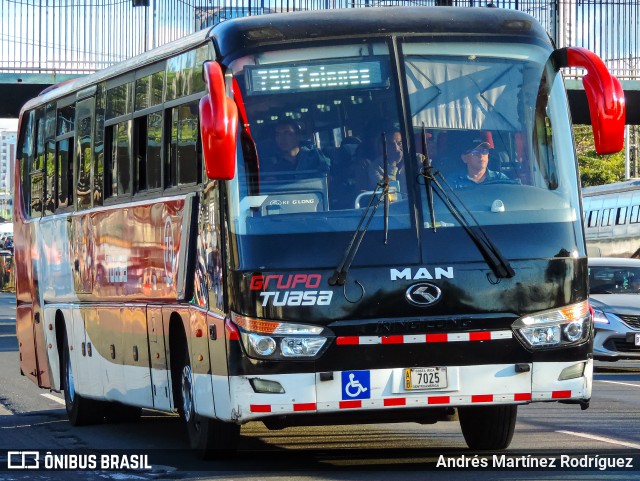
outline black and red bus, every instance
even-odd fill
[[[442,420],[456,407],[466,442],[473,449],[504,449],[512,439],[518,404],[559,401],[587,406],[591,397],[593,325],[588,302],[586,253],[576,156],[561,68],[586,67],[585,83],[598,152],[621,150],[625,116],[623,90],[598,57],[582,48],[556,49],[538,22],[524,13],[497,9],[392,7],[276,14],[231,20],[97,73],[50,90],[25,105],[21,115],[16,176],[15,231],[17,327],[23,373],[42,387],[64,392],[69,419],[75,425],[139,417],[142,407],[181,413],[193,446],[209,456],[235,449],[241,424],[260,419],[270,428],[305,424]],[[485,182],[465,181],[467,156],[486,159]]]

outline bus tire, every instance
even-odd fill
[[[62,381],[63,385],[65,404],[67,415],[70,422],[73,426],[80,426],[101,423],[104,417],[104,405],[102,402],[82,397],[75,392],[74,383],[74,377],[71,366],[70,357],[70,353],[67,336],[65,333],[63,343],[63,360],[62,369],[63,377]]]
[[[188,352],[185,356],[180,373],[180,399],[179,412],[186,426],[191,448],[196,451],[197,455],[203,459],[218,459],[232,456],[236,452],[240,431],[240,425],[224,422],[199,415],[195,412],[193,394],[193,377]]]
[[[107,422],[116,424],[121,423],[133,423],[140,420],[142,412],[142,408],[123,404],[118,402],[109,402],[106,403],[104,412]]]
[[[484,406],[462,407],[458,408],[458,413],[461,429],[468,447],[473,450],[497,450],[506,449],[511,442],[514,433],[517,415],[517,405],[502,405],[498,406]]]

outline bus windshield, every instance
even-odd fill
[[[434,171],[440,174],[445,189],[450,188],[481,225],[527,224],[549,222],[574,222],[579,218],[577,184],[573,161],[571,134],[561,76],[551,68],[547,50],[531,45],[491,44],[480,45],[419,43],[415,42],[403,46],[410,112],[417,151],[426,150]],[[436,227],[453,227],[457,222],[435,196]],[[430,216],[425,216],[424,228],[432,228]],[[427,139],[426,146],[419,145],[423,130]]]
[[[308,265],[309,256],[275,258],[258,246],[281,240],[292,248],[299,241],[298,252],[313,250],[316,267],[334,267],[370,201],[377,202],[376,190],[388,175],[389,209],[378,209],[367,231],[377,242],[365,241],[354,264],[367,265],[420,262],[427,252],[423,244],[447,246],[449,234],[420,241],[415,229],[450,228],[452,235],[465,237],[449,203],[453,198],[459,209],[470,213],[474,223],[484,226],[498,226],[561,223],[565,232],[559,245],[547,246],[550,250],[572,252],[576,249],[575,223],[579,220],[577,187],[566,101],[560,76],[550,66],[548,49],[529,44],[427,43],[414,40],[400,45],[401,65],[396,65],[389,44],[378,42],[261,52],[234,60],[229,66],[239,91],[236,96],[245,111],[249,127],[240,137],[238,152],[238,174],[230,184],[230,215],[232,231],[240,245],[241,263],[247,267],[264,266],[264,259],[273,257],[274,267],[298,267]],[[424,167],[430,164],[448,200],[436,195],[434,204],[428,206]],[[415,245],[416,249],[385,249],[380,246],[383,228],[389,231],[389,238]],[[464,261],[482,258],[474,248],[460,258],[453,254],[439,260]],[[492,234],[492,241],[505,244],[512,234],[505,228]],[[485,161],[485,170],[474,180],[470,164]],[[526,257],[535,253],[510,250],[510,257]],[[400,92],[405,90],[406,106],[401,105]]]

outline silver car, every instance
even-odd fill
[[[606,258],[590,257],[588,261],[590,286],[590,302],[595,312],[594,324],[595,328],[594,359],[608,361],[616,361],[620,359],[640,359],[640,260],[628,258]]]

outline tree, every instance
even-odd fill
[[[580,173],[580,177],[583,187],[590,186],[607,184],[625,180],[625,157],[624,150],[615,154],[601,156],[596,154],[594,145],[592,129],[589,125],[574,126],[574,133]]]

